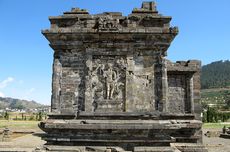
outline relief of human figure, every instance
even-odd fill
[[[118,99],[122,99],[123,95],[123,91],[124,83],[120,82],[118,82],[115,87],[116,89],[115,88],[116,92],[115,95],[115,99],[120,100]]]
[[[117,79],[117,77],[116,70],[115,72],[112,68],[112,64],[110,63],[106,64],[108,65],[108,69],[105,71],[104,72],[105,81],[106,85],[106,91],[107,91],[106,95],[106,99],[112,99],[114,90],[115,88],[115,83],[117,82],[113,81]]]
[[[93,94],[95,99],[99,99],[102,98],[103,94],[103,85],[101,81],[100,83],[98,72],[99,68],[100,70],[100,66],[99,64],[93,72],[92,70],[92,94]]]

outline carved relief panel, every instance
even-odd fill
[[[107,16],[103,16],[102,18],[102,16],[97,18],[97,22],[96,27],[98,31],[118,31],[119,27],[119,21],[115,19],[111,18],[113,17],[108,15]]]
[[[124,111],[125,99],[126,66],[126,58],[123,56],[109,56],[93,55],[91,61],[90,75],[91,79],[90,86],[91,90],[90,92],[91,102],[93,109],[92,109],[95,113],[95,111],[104,112],[111,111],[115,111],[119,112]]]

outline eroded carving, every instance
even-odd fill
[[[68,19],[67,21],[65,20],[55,21],[59,28],[60,27],[70,27],[74,25],[78,20],[77,18],[75,19]],[[53,22],[54,22],[54,21],[53,20]]]
[[[118,29],[118,24],[119,24],[117,20],[114,20],[111,16],[107,15],[108,16],[98,17],[97,22],[96,29],[97,27],[98,31],[117,31]]]
[[[125,88],[126,66],[126,62],[123,57],[117,56],[94,56],[92,60],[92,72],[91,70],[92,78],[92,97],[94,109],[95,111],[98,107],[98,102],[105,102],[109,104],[111,103],[118,104],[123,104],[124,100]]]

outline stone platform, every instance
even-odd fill
[[[61,117],[67,119],[57,119],[61,115],[50,115],[50,119],[45,122],[40,123],[40,128],[44,130],[47,134],[43,139],[47,141],[47,145],[67,146],[79,146],[85,148],[89,146],[111,147],[115,147],[117,146],[127,151],[140,151],[140,147],[145,147],[148,149],[156,149],[168,147],[166,151],[170,151],[170,143],[182,142],[180,143],[188,142],[192,143],[197,142],[201,137],[195,134],[202,126],[202,122],[194,119],[194,116],[190,115],[179,115],[152,113],[143,113],[138,115],[137,113],[121,113],[111,114],[107,116],[107,120],[103,113],[95,113],[89,114],[80,114],[77,118],[73,119],[74,115],[64,115]]]

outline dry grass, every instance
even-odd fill
[[[230,123],[204,123],[203,126],[203,128],[208,129],[222,129],[224,126],[229,127],[230,127]]]
[[[39,121],[24,121],[8,120],[0,120],[0,129],[3,129],[7,127],[8,128],[14,130],[29,129],[38,129],[38,125]]]

